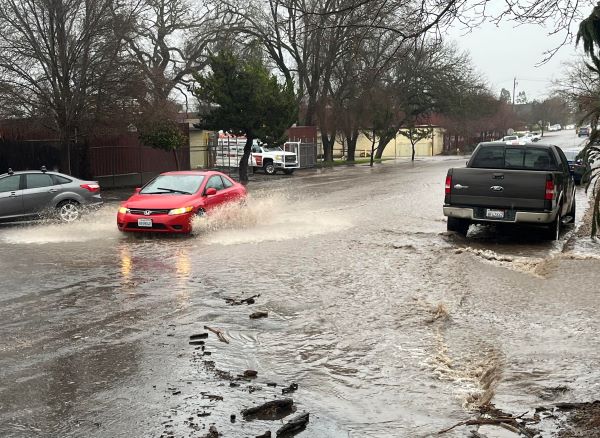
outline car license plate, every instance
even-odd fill
[[[504,210],[486,209],[486,218],[499,219],[504,219],[505,215],[505,214]]]
[[[153,223],[152,224],[152,219],[138,219],[138,226],[141,227],[152,227]]]

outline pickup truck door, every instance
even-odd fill
[[[261,167],[263,166],[262,153],[261,148],[258,146],[253,146],[251,150],[251,154],[250,158],[252,167]]]
[[[562,216],[568,215],[571,210],[572,202],[574,201],[575,189],[575,183],[573,178],[570,173],[568,161],[564,153],[560,148],[556,147],[556,151],[558,155],[560,160],[562,173],[559,183],[563,190],[563,209],[561,212]]]

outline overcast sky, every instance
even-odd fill
[[[564,69],[561,64],[566,61],[572,60],[576,53],[574,43],[563,46],[550,61],[540,66],[537,65],[545,58],[544,52],[558,47],[562,38],[558,35],[548,36],[548,30],[536,25],[525,25],[517,26],[513,23],[506,22],[497,27],[493,24],[487,23],[468,33],[456,26],[451,29],[449,33],[450,38],[456,42],[459,48],[468,51],[477,69],[484,75],[492,89],[499,94],[502,88],[509,90],[512,97],[513,85],[513,77],[517,78],[516,95],[521,91],[525,91],[529,100],[546,97],[550,93],[553,79],[559,77]]]

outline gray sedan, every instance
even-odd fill
[[[0,222],[8,222],[35,219],[49,215],[54,216],[65,222],[71,222],[80,218],[83,207],[98,206],[102,204],[100,192],[100,187],[97,182],[80,180],[71,176],[49,171],[31,171],[13,172],[9,169],[8,173],[0,175]]]

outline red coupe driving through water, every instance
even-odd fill
[[[136,189],[136,193],[120,205],[117,217],[117,224],[120,231],[127,232],[147,232],[190,233],[192,229],[192,219],[197,215],[201,215],[220,205],[229,202],[240,201],[246,197],[246,190],[244,186],[234,181],[226,175],[215,171],[180,171],[161,174],[140,189]]]

